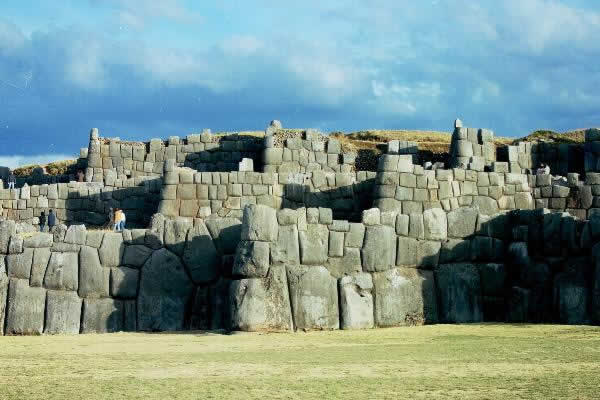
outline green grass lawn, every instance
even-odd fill
[[[0,337],[0,399],[164,399],[277,398],[350,399],[399,398],[421,399],[442,398],[473,399],[593,399],[600,399],[600,328],[541,325],[486,325],[444,325],[359,331],[345,331],[286,334],[238,334],[228,335],[193,333],[171,334],[121,334],[25,337]]]

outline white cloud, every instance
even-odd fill
[[[15,168],[28,165],[32,165],[39,164],[41,165],[56,161],[68,160],[77,158],[77,156],[64,154],[39,154],[37,155],[24,155],[4,156],[0,156],[0,166]]]
[[[225,54],[232,56],[245,56],[253,54],[260,50],[264,47],[264,43],[260,40],[254,36],[248,35],[236,35],[227,39],[221,44],[221,48]]]

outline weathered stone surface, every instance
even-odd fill
[[[28,281],[21,279],[14,279],[10,279],[6,320],[6,334],[41,334],[43,330],[46,293],[44,289],[36,287],[29,287]]]
[[[215,218],[205,220],[206,225],[215,243],[216,247],[221,254],[235,254],[238,245],[240,241],[242,225],[238,219],[234,218]]]
[[[244,208],[243,217],[243,221],[241,233],[241,240],[270,241],[272,242],[277,240],[279,226],[277,220],[277,214],[275,209],[264,205],[250,205]]]
[[[78,334],[80,330],[80,324],[82,305],[82,301],[75,292],[55,291],[50,290],[47,292],[46,309],[46,319],[44,332],[51,334]]]
[[[325,267],[319,266],[303,267],[305,266],[287,266],[290,295],[295,324],[297,329],[307,330],[322,329],[339,329],[339,317],[337,284],[337,280],[331,276]]]
[[[279,227],[278,239],[276,243],[271,244],[271,255],[273,262],[278,263],[290,264],[293,265],[300,264],[300,252],[297,225],[285,225]]]
[[[27,281],[30,277],[33,257],[34,250],[29,248],[30,249],[25,249],[23,253],[19,254],[11,254],[6,257],[6,263],[8,272],[8,276],[12,278],[27,279]]]
[[[447,217],[448,223],[448,236],[456,238],[464,238],[473,234],[475,231],[477,220],[478,210],[473,208],[459,208],[448,213]]]
[[[53,252],[50,258],[44,279],[44,287],[49,289],[78,291],[78,257],[77,253],[61,253]]]
[[[482,294],[484,296],[500,296],[504,293],[507,276],[507,272],[504,264],[497,264],[490,263],[486,264],[482,264],[478,265],[480,274]]]
[[[336,278],[340,278],[346,275],[350,275],[362,271],[361,252],[359,248],[345,248],[344,257],[329,258],[326,266],[332,276]]]
[[[110,290],[110,294],[112,297],[128,299],[129,298],[136,299],[137,294],[139,275],[139,271],[138,269],[123,267],[111,268]]]
[[[126,245],[124,251],[122,262],[122,265],[125,265],[133,267],[138,268],[142,267],[152,253],[154,251],[148,247],[144,245]]]
[[[339,280],[339,292],[341,316],[340,325],[341,329],[366,329],[374,327],[373,298],[372,291],[373,287],[373,283],[371,275],[367,273],[359,273],[344,277]]]
[[[92,299],[88,298],[84,300],[83,311],[83,315],[81,323],[81,333],[102,333],[115,332],[123,330],[123,302],[118,300],[108,298],[100,299]]]
[[[22,252],[23,250],[23,238],[18,235],[14,235],[10,238],[8,254],[18,254]]]
[[[23,244],[24,248],[48,248],[52,247],[53,241],[53,235],[49,233],[44,233],[40,232],[25,238]]]
[[[68,227],[65,235],[64,242],[72,244],[85,245],[86,239],[86,229],[85,225],[72,225]]]
[[[0,336],[4,334],[4,324],[6,312],[6,304],[8,291],[9,279],[6,272],[6,266],[5,268],[4,258],[0,255]]]
[[[486,215],[493,215],[499,212],[498,202],[494,199],[490,197],[486,196],[474,196],[472,205],[477,207],[479,209],[479,213]]]
[[[235,260],[233,268],[233,275],[249,278],[262,278],[266,277],[269,269],[269,259],[270,255],[269,244],[268,242],[249,241],[242,241],[238,246],[235,257]]]
[[[299,232],[299,237],[301,261],[303,265],[321,265],[325,263],[328,257],[329,235],[329,231],[325,225],[315,224],[308,224],[307,229]]]
[[[401,267],[373,274],[373,278],[375,298],[375,322],[377,326],[419,325],[427,323],[436,323],[438,319],[437,303],[433,272]]]
[[[556,319],[561,323],[572,324],[589,324],[591,320],[589,312],[589,306],[590,292],[586,281],[584,275],[575,271],[569,271],[557,275],[554,280],[553,295]]]
[[[368,272],[383,271],[389,269],[395,265],[396,257],[396,238],[395,229],[388,226],[377,225],[367,227],[364,244],[362,251],[362,256],[363,270]]]
[[[33,260],[31,270],[30,282],[30,286],[35,286],[39,287],[42,286],[51,253],[50,249],[46,248],[38,248],[34,249]]]
[[[437,296],[439,300],[439,318],[441,322],[452,323],[481,322],[483,319],[480,276],[476,266],[471,264],[444,264],[438,266],[435,270],[435,278],[437,290]]]
[[[64,242],[64,240],[67,230],[68,229],[66,225],[62,224],[58,224],[52,229],[53,239],[54,242]]]
[[[345,238],[345,246],[347,247],[362,248],[364,240],[365,230],[365,226],[360,223],[350,223],[350,230],[346,233]]]
[[[447,220],[446,213],[441,209],[437,208],[434,208],[423,211],[423,215],[424,229],[424,233],[425,239],[434,240],[445,240],[447,237]]]
[[[187,234],[189,229],[192,228],[192,224],[189,220],[183,219],[177,219],[175,220],[169,220],[165,221],[164,236],[164,245],[171,251],[180,256],[182,255],[185,247]]]
[[[288,288],[286,281],[286,272],[284,266],[272,266],[266,278],[257,278],[237,280],[233,281],[229,287],[229,299],[231,306],[230,324],[232,329],[247,331],[277,331],[292,330],[293,326]]]
[[[101,265],[97,249],[87,246],[82,246],[79,255],[79,260],[80,266],[79,273],[80,279],[78,293],[80,297],[100,298],[101,297],[109,297],[109,280],[110,268],[105,268]]]
[[[7,254],[9,246],[10,238],[12,235],[16,233],[16,223],[12,220],[5,220],[0,222],[0,254]]]
[[[94,248],[98,248],[101,246],[104,235],[105,232],[101,231],[88,231],[86,237],[86,245]]]
[[[219,273],[219,258],[216,248],[208,230],[203,222],[199,221],[197,225],[188,231],[188,236],[183,255],[183,261],[188,270],[193,281],[197,284],[210,282],[216,279]]]
[[[512,287],[509,292],[506,314],[506,320],[509,322],[521,323],[529,321],[529,314],[531,293],[529,289],[525,289],[520,287]]]
[[[154,252],[142,268],[137,306],[138,318],[138,329],[144,331],[183,330],[185,310],[193,291],[193,286],[185,271],[184,267],[178,257],[166,249],[161,249]]]
[[[102,266],[107,268],[112,267],[116,267],[120,265],[124,250],[123,238],[121,233],[109,232],[104,235],[103,239],[102,244],[99,249],[99,255]]]

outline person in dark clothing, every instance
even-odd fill
[[[56,216],[53,211],[52,208],[50,211],[49,209],[49,214],[47,219],[49,230],[53,230],[52,229],[56,224]]]
[[[39,219],[40,232],[43,232],[46,224],[46,216],[44,211],[42,211],[40,216]]]
[[[8,189],[15,189],[16,179],[16,178],[12,170],[11,170],[8,176]]]

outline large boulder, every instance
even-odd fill
[[[0,254],[7,254],[8,252],[10,237],[16,233],[16,225],[14,221],[10,220],[0,221]]]
[[[280,226],[277,242],[271,244],[271,256],[274,262],[296,265],[296,264],[300,264],[300,255],[298,233],[297,225],[288,225]]]
[[[126,265],[131,267],[138,268],[142,267],[150,256],[154,250],[144,245],[140,245],[134,244],[132,245],[126,245],[125,249],[123,254],[122,265]]]
[[[65,333],[72,334],[78,334],[80,330],[80,321],[82,305],[82,301],[75,292],[61,291],[50,291],[47,292],[46,311],[46,320],[44,332],[51,334]]]
[[[192,224],[189,220],[183,219],[178,219],[174,220],[165,220],[164,237],[164,244],[169,250],[180,256],[182,255],[185,247],[187,234],[190,228],[192,228]]]
[[[261,278],[266,277],[269,269],[269,261],[270,255],[268,242],[248,241],[242,241],[238,246],[235,257],[235,260],[233,268],[233,275],[251,278]]]
[[[243,221],[241,233],[241,240],[270,241],[272,242],[277,240],[279,224],[278,223],[276,210],[270,207],[263,205],[250,205],[245,207],[243,213]]]
[[[44,287],[57,290],[67,290],[78,291],[78,253],[66,253],[52,252],[45,275],[44,282]]]
[[[44,233],[40,232],[27,237],[24,240],[23,246],[26,248],[48,248],[52,247],[53,241],[53,235],[49,233]]]
[[[395,265],[396,259],[396,234],[395,229],[389,226],[381,225],[367,226],[364,242],[362,250],[362,256],[363,270],[368,272],[383,271],[391,268]]]
[[[461,263],[459,264],[447,264],[439,265],[435,270],[435,278],[439,308],[439,318],[441,322],[452,323],[482,322],[483,318],[481,284],[480,276],[477,266],[471,264]]]
[[[92,299],[88,298],[84,299],[83,314],[81,322],[81,333],[103,333],[123,331],[123,302],[118,300],[108,298],[98,299]]]
[[[436,295],[433,272],[411,268],[400,267],[383,272],[374,273],[373,278],[375,298],[375,322],[377,326],[384,327],[404,325],[418,325],[434,323],[438,322],[438,316]]]
[[[0,256],[0,336],[4,334],[4,323],[6,312],[5,314],[6,308],[6,303],[8,291],[9,279],[7,275],[3,256]]]
[[[553,298],[556,317],[559,323],[572,324],[589,324],[592,320],[589,312],[590,304],[590,291],[586,280],[584,274],[577,271],[567,271],[556,276],[554,280],[554,293]]]
[[[33,259],[34,249],[28,248],[23,251],[23,253],[17,254],[11,254],[6,257],[6,261],[8,272],[9,277],[13,278],[26,279],[30,279],[32,263]]]
[[[213,218],[205,220],[206,225],[215,243],[217,248],[221,254],[235,254],[237,246],[240,241],[242,225],[238,219],[232,218]]]
[[[327,226],[319,224],[308,224],[307,229],[299,232],[301,262],[305,265],[322,265],[328,260],[329,232]]]
[[[219,274],[219,257],[214,243],[208,230],[203,222],[200,221],[195,227],[189,230],[186,244],[183,255],[183,261],[188,270],[193,281],[197,284],[210,282],[215,280]]]
[[[230,319],[230,327],[237,330],[250,331],[275,331],[292,330],[293,326],[288,288],[287,287],[285,266],[272,266],[266,278],[253,278],[232,281],[229,287],[229,298],[231,314]]]
[[[124,250],[123,237],[121,233],[113,232],[109,232],[104,235],[102,242],[102,244],[99,249],[99,255],[102,266],[107,268],[112,267],[116,267],[120,265]]]
[[[80,268],[79,273],[80,279],[78,292],[80,297],[100,298],[101,297],[109,297],[109,290],[110,268],[106,268],[101,265],[97,249],[87,246],[82,246],[79,255]]]
[[[35,286],[39,287],[42,286],[46,271],[47,267],[51,254],[50,248],[35,248],[34,251],[33,260],[31,270],[30,282],[30,286]]]
[[[339,315],[337,285],[337,280],[329,274],[328,270],[322,266],[288,266],[288,275],[290,295],[295,324],[297,329],[307,330],[318,329],[339,329]]]
[[[137,295],[139,276],[139,270],[137,269],[125,267],[111,268],[110,289],[110,294],[112,297],[129,299],[135,299]]]
[[[448,213],[447,217],[448,227],[448,236],[454,238],[464,238],[474,234],[477,224],[478,210],[475,208],[459,208]]]
[[[72,225],[68,227],[65,235],[64,242],[71,244],[84,245],[86,242],[86,229],[85,225]]]
[[[445,211],[441,209],[437,208],[434,208],[423,211],[424,235],[425,239],[432,240],[446,240],[448,231],[447,221],[447,217]]]
[[[182,330],[184,326],[184,319],[187,306],[193,291],[193,285],[188,276],[183,265],[177,256],[166,249],[161,249],[154,252],[142,268],[139,291],[137,302],[138,322],[138,329],[144,331]]]
[[[367,273],[357,273],[353,275],[345,276],[339,280],[339,292],[341,319],[340,324],[342,329],[366,329],[374,327],[373,298],[372,291],[373,287],[373,283],[371,275]]]
[[[17,279],[10,279],[6,323],[6,334],[42,334],[44,323],[44,316],[46,297],[46,291],[41,288],[29,286],[27,280]]]

